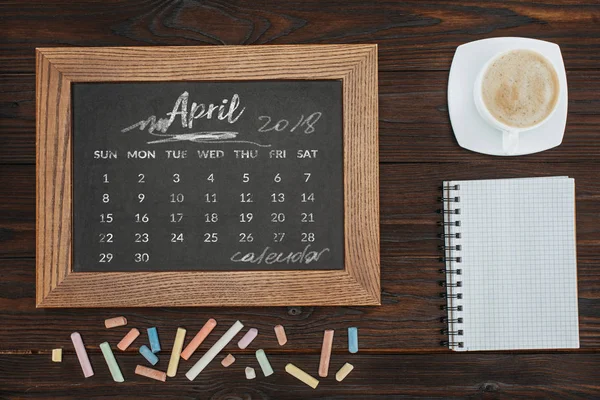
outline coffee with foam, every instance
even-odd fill
[[[538,53],[530,50],[515,50],[505,53],[492,62],[484,73],[481,88],[482,98],[485,106],[493,117],[505,125],[519,129],[527,128],[536,125],[548,117],[554,109],[558,101],[560,90],[557,73],[552,64],[544,57]]]

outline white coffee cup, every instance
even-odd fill
[[[498,53],[489,60],[486,63],[480,71],[474,85],[474,99],[475,105],[479,113],[484,120],[502,133],[502,142],[503,150],[506,155],[512,155],[516,153],[519,145],[519,133],[537,128],[546,123],[552,116],[558,107],[558,101],[555,101],[553,108],[546,116],[546,117],[535,124],[525,127],[516,127],[508,125],[500,121],[491,114],[484,102],[482,86],[485,74],[493,63],[506,54],[518,50],[525,50],[534,52],[543,59],[553,68],[557,75],[557,70],[556,65],[541,53],[530,49],[515,48]],[[557,100],[563,95],[565,89],[561,81],[557,79],[559,91],[557,95]]]

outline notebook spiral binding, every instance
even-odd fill
[[[440,297],[446,299],[446,303],[439,308],[447,312],[447,317],[442,317],[439,322],[447,324],[447,328],[441,329],[440,333],[448,338],[439,344],[451,348],[464,348],[464,342],[460,340],[463,333],[461,326],[463,319],[461,315],[463,308],[461,301],[463,297],[461,279],[462,270],[456,266],[463,261],[460,252],[463,246],[455,241],[461,240],[460,201],[458,194],[460,185],[443,185],[441,198],[442,208],[438,211],[443,217],[439,224],[443,228],[443,232],[437,236],[444,242],[439,248],[444,254],[439,260],[446,266],[438,271],[446,278],[439,284],[447,290],[440,293]]]

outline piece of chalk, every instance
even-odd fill
[[[71,339],[75,348],[76,353],[83,372],[85,378],[95,375],[94,374],[92,367],[90,363],[88,355],[82,340],[81,335],[77,332],[71,333]]]
[[[181,357],[187,361],[197,349],[203,342],[206,338],[212,331],[216,327],[217,323],[215,319],[210,318],[204,325],[182,352]]]
[[[294,365],[290,363],[288,363],[285,368],[285,371],[296,378],[309,386],[314,389],[318,386],[319,382],[316,378],[313,377]]]
[[[244,326],[240,321],[236,321],[218,341],[201,357],[195,365],[190,368],[190,370],[186,373],[186,377],[192,382],[202,371],[218,354],[243,328]]]
[[[231,365],[235,362],[235,358],[232,354],[228,354],[221,362],[221,363],[224,367],[228,367]]]
[[[150,345],[150,348],[153,353],[161,352],[161,348],[159,339],[156,327],[150,327],[152,328],[147,328],[147,332]]]
[[[174,377],[177,372],[179,361],[186,333],[186,329],[182,328],[178,328],[177,331],[172,351],[170,359],[167,370],[167,377]]]
[[[62,362],[62,348],[52,349],[52,361],[55,362]]]
[[[116,382],[124,382],[124,379],[120,369],[110,346],[108,342],[104,342],[100,344],[100,348],[108,366],[113,379]]]
[[[339,382],[343,381],[349,373],[353,370],[354,366],[353,365],[349,363],[345,363],[338,371],[335,376],[336,380]]]
[[[358,351],[358,332],[356,327],[349,327],[348,330],[348,348],[350,353],[357,353]]]
[[[117,346],[121,351],[125,351],[133,342],[140,334],[139,330],[135,328],[132,328],[122,339],[117,345]]]
[[[157,364],[159,360],[157,356],[145,345],[142,345],[139,349],[140,354],[147,360],[150,364],[155,365]]]
[[[256,338],[258,334],[258,330],[255,328],[251,328],[238,342],[238,347],[241,349],[246,349],[251,342]]]
[[[105,327],[108,328],[113,328],[123,326],[127,324],[127,320],[126,318],[122,316],[112,318],[108,319],[105,320]]]
[[[254,379],[256,378],[256,374],[254,368],[250,367],[246,367],[245,370],[245,374],[247,379],[249,380]]]
[[[325,330],[323,340],[320,361],[318,372],[319,377],[327,377],[328,375],[329,364],[331,355],[332,345],[333,342],[334,330]]]
[[[166,373],[161,371],[144,366],[140,365],[137,365],[135,370],[135,374],[147,377],[156,380],[160,381],[165,382],[167,377]]]
[[[277,339],[280,346],[284,346],[287,342],[287,338],[285,330],[283,326],[281,325],[276,325],[274,328]]]
[[[267,377],[273,374],[273,370],[271,365],[263,349],[260,349],[256,351],[256,357],[260,366],[265,377]]]

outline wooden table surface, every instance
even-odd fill
[[[600,3],[580,0],[501,1],[297,1],[206,1],[182,0],[22,1],[1,1],[0,7],[0,398],[22,398],[261,399],[533,398],[600,398],[600,24]],[[336,307],[148,309],[76,309],[44,310],[35,308],[35,67],[34,48],[46,46],[114,46],[268,44],[278,43],[379,43],[382,305],[378,307]],[[564,351],[452,353],[439,345],[442,313],[439,287],[437,189],[443,179],[502,178],[567,174],[576,179],[578,276],[581,349]],[[558,43],[563,51],[569,87],[569,113],[564,143],[556,149],[525,157],[499,158],[473,153],[459,147],[451,131],[446,100],[447,73],[456,47],[465,42],[499,36],[529,36]],[[134,327],[158,326],[165,352],[169,351],[178,325],[195,333],[209,317],[217,318],[219,335],[237,318],[261,331],[254,348],[265,347],[277,374],[246,382],[242,369],[254,360],[253,352],[228,348],[239,360],[226,370],[215,362],[192,383],[181,374],[163,384],[132,375],[139,358],[138,344],[117,356],[127,380],[124,384],[113,383],[97,345],[106,339],[114,346],[127,329],[104,330],[103,319],[123,313]],[[314,391],[283,372],[283,366],[291,361],[316,375],[323,329],[337,329],[331,372],[348,360],[356,369],[341,385],[330,376]],[[88,347],[97,375],[84,380],[68,336],[74,331],[80,331]],[[360,354],[346,353],[346,327],[359,326]],[[271,329],[278,323],[287,327],[289,345],[278,347]],[[63,364],[51,363],[51,348],[65,347]],[[169,358],[163,355],[158,367],[164,370]],[[186,371],[192,362],[182,362],[180,368]]]

